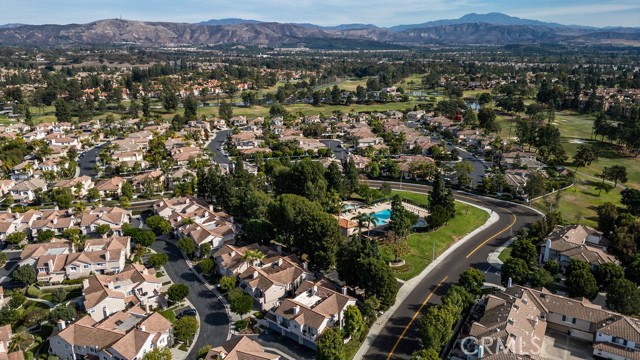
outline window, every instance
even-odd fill
[[[89,269],[90,267],[91,266],[86,264],[84,265],[83,266],[84,269]]]
[[[76,266],[72,266],[68,269],[72,272],[73,272],[77,271],[77,267]]]

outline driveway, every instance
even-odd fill
[[[219,164],[229,164],[233,162],[226,156],[222,152],[227,138],[231,132],[231,130],[223,130],[218,132],[214,138],[207,146],[214,154],[214,161]]]
[[[84,153],[83,157],[78,160],[78,167],[80,170],[80,176],[88,176],[94,178],[99,174],[94,168],[96,164],[96,158],[99,152],[106,144],[102,144],[93,148],[89,150]]]
[[[342,145],[342,141],[338,140],[324,139],[319,140],[319,141],[328,147],[332,152],[335,158],[343,162],[348,160],[349,154],[343,147]]]
[[[164,267],[167,274],[175,283],[182,283],[188,285],[189,289],[189,294],[188,299],[198,312],[200,319],[200,331],[194,347],[187,358],[190,359],[196,359],[198,350],[202,347],[206,345],[218,346],[226,342],[229,332],[229,319],[222,303],[208,288],[204,286],[190,269],[173,240],[159,238],[150,247],[158,253],[166,253],[169,257],[169,261]]]

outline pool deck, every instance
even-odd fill
[[[376,213],[385,210],[391,209],[391,202],[382,202],[369,207],[363,207],[343,213],[344,217],[351,219],[361,214],[365,213],[367,214],[372,213]],[[426,209],[409,203],[403,202],[403,206],[409,211],[417,215],[421,218],[427,219],[425,218],[430,214]]]

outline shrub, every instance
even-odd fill
[[[55,303],[59,303],[63,302],[66,298],[66,292],[64,288],[57,288],[53,291],[52,296],[52,301]]]
[[[167,294],[170,301],[175,302],[179,302],[185,299],[189,294],[189,289],[187,285],[183,284],[172,284],[167,291]]]
[[[26,293],[28,297],[30,297],[34,298],[38,298],[42,297],[43,293],[42,291],[33,285],[31,285],[27,288]]]
[[[241,331],[247,328],[248,326],[248,320],[240,320],[236,322],[235,325],[237,331]]]

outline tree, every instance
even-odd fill
[[[45,230],[41,230],[39,231],[37,236],[38,240],[38,242],[44,243],[49,241],[55,237],[55,232],[52,230],[47,229]]]
[[[479,126],[487,132],[492,133],[496,133],[501,130],[500,126],[496,121],[496,114],[494,109],[489,107],[482,107],[479,111],[477,116],[479,124]]]
[[[4,267],[8,260],[8,256],[6,252],[0,252],[0,267]]]
[[[545,193],[547,189],[547,181],[545,176],[539,171],[532,171],[525,187],[525,191],[529,198],[534,198],[539,196]]]
[[[133,197],[134,193],[134,188],[132,184],[128,181],[127,181],[122,185],[121,192],[121,196],[130,199]]]
[[[95,232],[101,236],[103,236],[109,233],[111,230],[110,226],[107,224],[102,224],[97,226]]]
[[[428,309],[426,314],[420,319],[419,330],[420,335],[424,348],[431,348],[438,352],[440,351],[453,335],[453,327],[456,321],[457,321],[456,310],[450,306],[433,306]]]
[[[478,104],[482,106],[489,103],[493,101],[493,99],[490,93],[481,93],[478,98]]]
[[[191,121],[196,119],[197,117],[197,111],[198,103],[194,96],[190,94],[185,98],[183,102],[184,112],[184,117],[186,121]]]
[[[344,315],[345,322],[343,329],[346,334],[350,336],[356,334],[364,328],[364,323],[361,312],[358,307],[353,305],[349,305],[346,309]]]
[[[149,255],[148,261],[149,265],[156,269],[159,269],[166,264],[169,260],[169,258],[167,254],[161,253],[157,253],[150,256]]]
[[[74,199],[71,189],[67,188],[58,188],[54,190],[54,196],[53,198],[56,204],[62,209],[69,209]]]
[[[69,122],[71,119],[71,110],[72,110],[70,105],[68,101],[61,99],[57,99],[54,104],[55,108],[55,112],[56,120],[59,122]]]
[[[231,104],[225,101],[223,101],[219,106],[218,113],[221,118],[227,121],[233,117],[233,109]]]
[[[207,258],[202,260],[198,263],[198,267],[201,273],[206,275],[209,274],[214,270],[215,266],[215,262],[212,258]]]
[[[163,235],[168,234],[172,231],[172,227],[169,221],[165,220],[162,216],[158,215],[154,215],[147,218],[145,223],[155,234],[159,236]]]
[[[156,240],[156,236],[153,231],[149,230],[139,229],[141,228],[128,227],[130,228],[125,229],[124,234],[126,236],[130,236],[132,241],[136,244],[139,244],[145,247],[151,246]]]
[[[189,287],[185,284],[173,284],[168,288],[167,293],[168,299],[173,302],[179,302],[185,299],[189,294]]]
[[[196,333],[198,329],[198,321],[195,317],[191,316],[185,316],[177,320],[176,320],[173,326],[174,333],[177,339],[182,342],[189,343]]]
[[[186,237],[181,239],[180,239],[177,244],[178,248],[188,255],[190,256],[194,253],[195,249],[195,245],[191,239]]]
[[[586,144],[582,144],[578,146],[578,147],[573,159],[573,163],[575,166],[577,173],[578,168],[588,166],[593,162],[597,160],[597,153],[595,148],[591,145]]]
[[[9,234],[6,238],[7,243],[14,245],[17,245],[24,241],[26,237],[25,233],[21,231],[20,231]]]
[[[179,101],[174,88],[168,84],[164,84],[161,96],[161,101],[164,109],[168,112],[174,112],[177,110]]]
[[[361,278],[359,282],[360,287],[364,290],[367,296],[375,295],[380,301],[383,307],[387,308],[393,304],[398,290],[398,286],[397,281],[391,269],[384,261],[371,258],[370,259],[366,259],[361,262],[360,273]]]
[[[63,288],[56,288],[52,294],[52,301],[55,303],[60,303],[64,301],[65,300],[67,295],[65,289]]]
[[[526,285],[529,277],[529,268],[527,262],[521,259],[512,257],[505,261],[501,268],[501,280],[502,284],[506,286],[508,283],[509,277],[515,283],[523,285]]]
[[[621,165],[614,165],[609,168],[605,168],[604,172],[609,180],[614,181],[614,189],[618,183],[625,183],[628,181],[627,168]]]
[[[636,315],[640,313],[640,290],[636,284],[629,280],[622,278],[618,278],[613,281],[608,288],[607,297],[607,306],[613,310],[626,315]]]
[[[605,263],[600,265],[595,269],[594,274],[596,281],[600,288],[606,290],[615,280],[624,278],[625,275],[624,270],[621,266],[615,263]]]
[[[205,243],[200,246],[199,252],[201,256],[201,257],[205,258],[209,256],[211,253],[211,246],[209,243]]]
[[[9,305],[11,308],[16,309],[23,305],[26,300],[26,297],[22,291],[18,290],[13,290],[15,291],[10,292],[9,297],[10,295]]]
[[[475,295],[479,295],[481,294],[485,279],[483,273],[477,269],[473,268],[469,268],[460,275],[460,278],[458,284],[471,294]]]
[[[446,187],[443,174],[438,172],[435,177],[431,191],[428,196],[428,207],[430,214],[427,219],[429,225],[433,228],[437,228],[445,224],[455,216],[455,203],[451,189]]]
[[[69,321],[74,321],[77,317],[77,312],[74,306],[58,306],[51,310],[49,314],[49,321],[55,323],[60,320]]]
[[[627,266],[625,270],[626,278],[630,280],[639,285],[640,285],[640,254],[635,254],[635,255],[631,260]]]
[[[91,201],[95,201],[99,199],[100,199],[100,193],[97,187],[93,187],[89,189],[87,193],[87,200]]]
[[[344,356],[342,350],[343,344],[343,340],[341,335],[339,329],[333,328],[329,328],[321,334],[317,341],[316,360],[344,360]]]
[[[232,276],[222,276],[222,277],[219,282],[220,287],[223,291],[224,292],[228,292],[235,288],[236,286],[236,278]]]
[[[437,351],[432,348],[427,348],[429,349],[423,349],[416,352],[412,354],[412,360],[440,360],[440,357],[438,351]]]
[[[621,199],[621,203],[627,207],[628,211],[632,214],[636,216],[640,216],[640,190],[632,188],[627,188],[621,191],[622,198]]]
[[[572,260],[570,265],[569,274],[565,281],[568,291],[570,297],[584,297],[592,300],[597,294],[597,283],[595,278],[589,268],[582,267],[571,270],[571,265],[575,262],[581,262],[579,261]]]
[[[252,309],[253,305],[253,297],[247,294],[239,288],[233,288],[227,295],[231,311],[241,316],[241,318]]]
[[[599,197],[604,189],[605,193],[609,193],[614,187],[611,184],[603,182],[598,182],[600,183],[596,183],[594,187],[598,190],[598,195]]]
[[[29,265],[22,265],[15,270],[12,275],[14,280],[18,281],[27,285],[30,285],[35,283],[37,279],[35,270],[33,266]]]
[[[524,260],[529,266],[533,266],[537,263],[538,253],[534,244],[528,239],[519,239],[513,243],[511,252],[511,256],[517,258]]]
[[[157,347],[152,350],[148,352],[144,355],[142,359],[145,360],[172,360],[172,355],[171,351],[169,347],[167,347],[159,348]]]
[[[403,205],[402,200],[400,196],[396,194],[393,198],[391,202],[391,212],[389,225],[390,231],[396,235],[401,238],[406,238],[408,235],[412,225],[412,218],[409,213]]]
[[[17,310],[7,306],[0,309],[0,325],[14,325],[18,320],[18,314]]]
[[[380,302],[375,295],[374,295],[365,299],[363,303],[362,309],[362,313],[366,318],[368,323],[371,323],[377,318],[378,312],[381,306]]]

